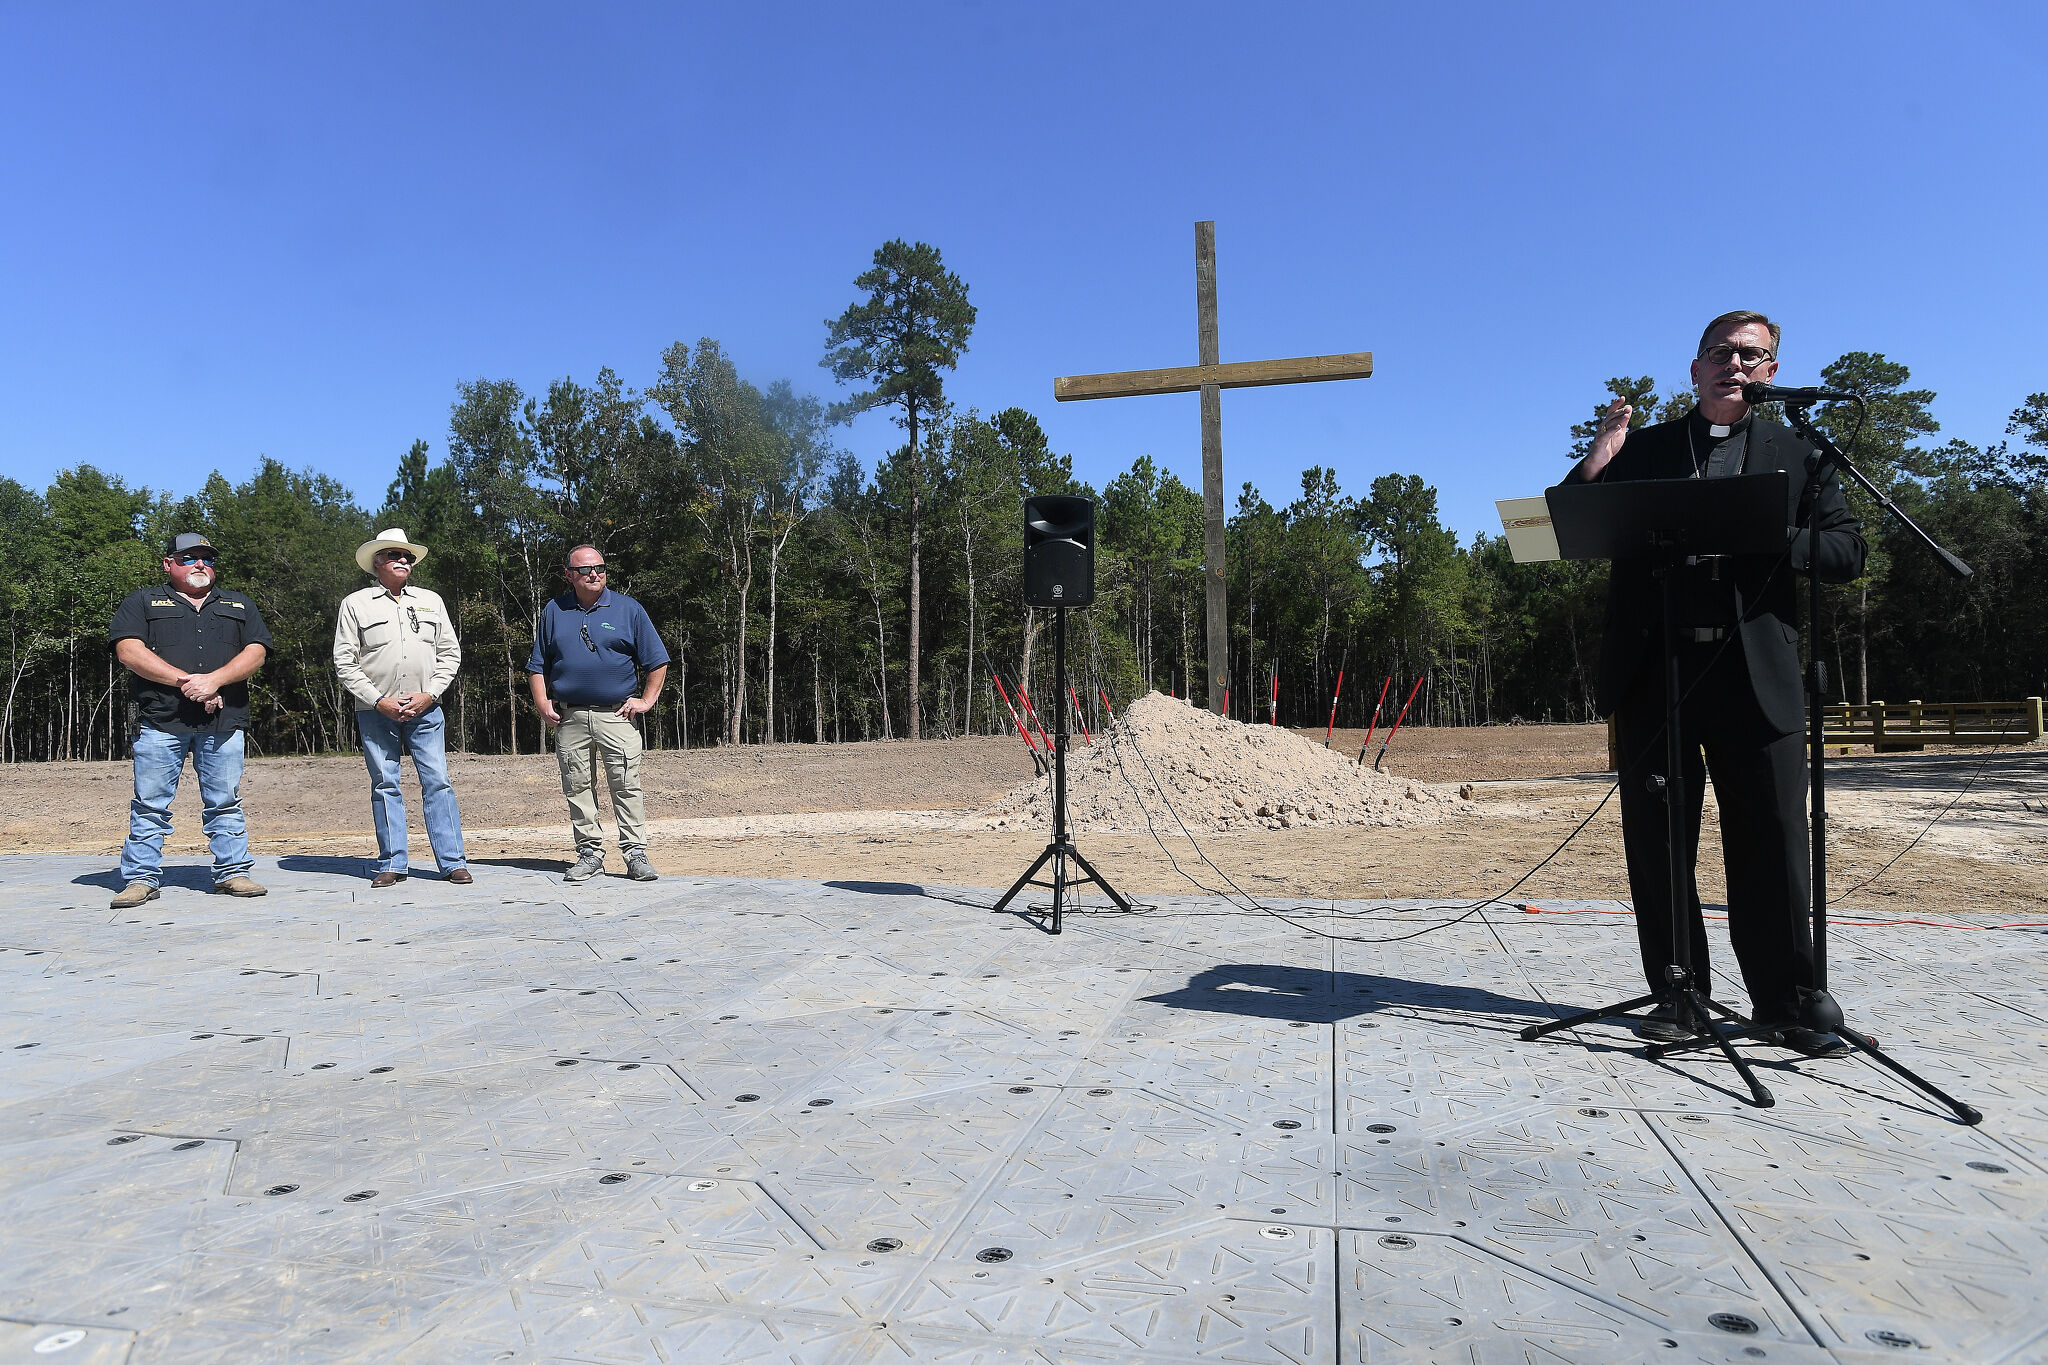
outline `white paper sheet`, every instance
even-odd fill
[[[1513,558],[1520,563],[1551,561],[1561,558],[1546,499],[1539,496],[1497,500],[1496,504]]]

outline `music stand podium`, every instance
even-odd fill
[[[1672,961],[1664,966],[1665,980],[1645,994],[1527,1028],[1519,1035],[1526,1042],[1603,1018],[1628,1017],[1644,1006],[1666,1005],[1674,1021],[1715,1042],[1747,1086],[1757,1107],[1772,1107],[1776,1101],[1745,1060],[1713,1024],[1713,1012],[1746,1025],[1744,1018],[1700,991],[1691,954],[1690,913],[1693,869],[1681,852],[1688,844],[1681,826],[1688,811],[1680,711],[1683,698],[1676,638],[1676,571],[1701,556],[1778,555],[1787,549],[1789,477],[1783,470],[1713,479],[1672,479],[1560,485],[1546,492],[1561,559],[1651,560],[1660,586],[1662,655],[1665,699],[1665,775],[1649,777],[1649,786],[1664,801]],[[1625,759],[1620,781],[1629,781]]]

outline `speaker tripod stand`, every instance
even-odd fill
[[[1049,889],[1052,896],[1047,930],[1053,934],[1061,933],[1065,903],[1078,887],[1093,883],[1123,912],[1132,911],[1132,904],[1100,875],[1074,845],[1066,824],[1066,758],[1069,736],[1067,663],[1067,607],[1053,607],[1056,619],[1054,632],[1056,720],[1054,735],[1052,839],[1042,853],[992,908],[999,913],[1028,885]],[[1050,863],[1051,881],[1036,881],[1038,873]],[[1080,869],[1077,877],[1070,868]]]

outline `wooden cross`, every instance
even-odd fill
[[[1195,223],[1199,364],[1190,367],[1061,377],[1055,379],[1055,400],[1066,401],[1200,391],[1205,544],[1206,644],[1210,710],[1221,714],[1227,685],[1228,655],[1224,498],[1220,429],[1220,391],[1224,389],[1371,377],[1374,362],[1370,352],[1224,364],[1219,360],[1214,221]]]

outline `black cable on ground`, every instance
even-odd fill
[[[1990,761],[2009,746],[2001,743],[1992,748],[1979,763],[1976,770],[1943,808],[1930,817],[1913,838],[1868,878],[1841,892],[1827,902],[1829,908],[1841,903],[1845,898],[1872,885],[1920,842],[1933,826],[1949,813],[1974,786],[1988,768]]]
[[[1372,938],[1335,934],[1310,927],[1258,901],[1209,857],[1180,816],[1141,748],[1117,717],[1106,718],[1102,731],[1121,779],[1131,792],[1150,835],[1177,875],[1201,892],[1224,900],[1237,913],[1261,913],[1308,934],[1335,941],[1376,944],[1406,941],[1462,923],[1488,907],[1504,901],[1562,853],[1602,811],[1632,771],[1655,753],[1668,722],[1660,723],[1589,814],[1548,853],[1498,894],[1464,904],[1439,904],[1414,907],[1397,913],[1457,912],[1453,918],[1403,934]],[[1205,885],[1182,866],[1158,833],[1141,792],[1123,761],[1118,740],[1128,740],[1167,811],[1196,854],[1249,908],[1238,908],[1229,894]],[[1910,842],[1868,878],[1829,901],[1830,906],[1876,882],[1973,788],[1999,750],[1994,749],[1944,808],[1931,817]],[[1739,630],[1731,630],[1678,699],[1680,708],[1739,637]],[[1759,599],[1790,560],[1790,547],[1778,558],[1758,595]],[[1090,623],[1091,653],[1100,669],[1100,642]],[[1157,906],[1143,906],[1138,913],[1157,913]],[[1077,909],[1082,914],[1109,912]]]
[[[1459,911],[1453,918],[1398,935],[1369,938],[1332,933],[1303,924],[1284,913],[1264,905],[1235,882],[1229,874],[1211,860],[1178,813],[1134,737],[1124,734],[1141,762],[1167,810],[1202,862],[1217,874],[1249,907],[1239,913],[1260,913],[1296,929],[1326,940],[1371,944],[1405,941],[1457,925],[1504,899],[1560,853],[1586,827],[1612,797],[1619,784],[1612,786],[1592,812],[1549,854],[1497,895],[1465,905],[1428,905],[1402,912]],[[1124,766],[1121,753],[1113,748],[1112,754],[1125,781],[1132,789],[1148,828],[1178,874],[1203,893],[1230,901],[1229,895],[1210,888],[1188,873],[1165,847],[1145,809],[1143,799]]]
[[[1401,912],[1458,911],[1454,918],[1404,934],[1374,938],[1333,934],[1306,926],[1260,903],[1210,859],[1178,813],[1134,737],[1130,737],[1131,750],[1137,754],[1167,810],[1199,858],[1250,905],[1244,913],[1261,913],[1302,931],[1326,939],[1367,944],[1402,942],[1454,926],[1501,902],[1551,862],[1585,830],[1619,789],[1630,770],[1654,754],[1668,722],[1660,724],[1590,813],[1546,855],[1496,895],[1462,905],[1428,905]],[[1178,875],[1204,893],[1230,901],[1228,895],[1206,886],[1183,869],[1160,838],[1135,784],[1113,744],[1111,753],[1126,784],[1131,787],[1148,830]],[[1680,708],[1739,637],[1739,630],[1731,630],[1679,698]],[[1790,559],[1790,545],[1774,564],[1757,596],[1761,597]]]

